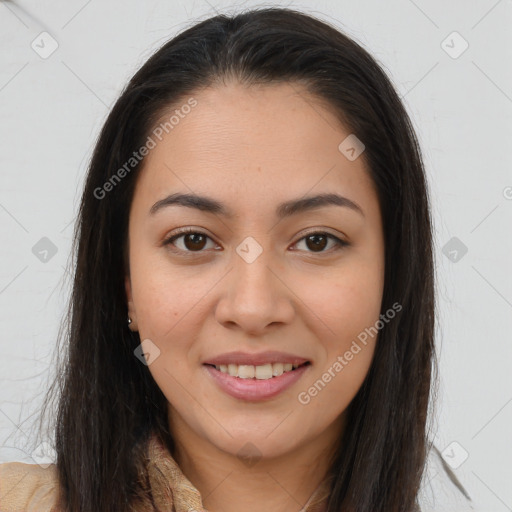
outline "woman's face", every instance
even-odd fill
[[[368,373],[377,337],[363,334],[379,320],[384,280],[384,240],[377,195],[357,146],[352,152],[353,140],[333,115],[297,85],[284,84],[247,88],[234,83],[204,90],[192,95],[198,103],[192,108],[182,108],[171,129],[158,131],[137,182],[129,219],[129,273],[126,277],[126,289],[133,329],[139,331],[152,376],[168,400],[170,430],[178,441],[237,456],[247,443],[262,457],[284,455],[319,442],[329,448],[340,436],[345,411]],[[340,195],[338,204],[304,200],[324,194]],[[286,364],[308,361],[306,365],[288,373]],[[180,195],[190,196],[188,200],[165,201]],[[196,234],[178,234],[184,227]],[[226,374],[230,369],[241,376]],[[176,234],[174,242],[165,242]]]

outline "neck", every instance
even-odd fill
[[[235,454],[219,449],[203,438],[197,436],[189,429],[178,428],[178,421],[174,421],[174,438],[176,442],[173,456],[183,473],[201,494],[203,506],[208,512],[259,512],[263,509],[278,512],[304,512],[308,509],[309,501],[322,484],[328,472],[334,450],[340,435],[341,418],[315,439],[306,441],[289,452],[276,457],[262,456],[254,445],[248,443]]]

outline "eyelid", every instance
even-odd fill
[[[336,239],[348,245],[350,243],[339,236],[332,233],[326,228],[318,228],[312,227],[314,228],[307,228],[307,230],[299,233],[298,235],[299,237],[295,243],[296,243],[306,237],[313,234],[324,234]]]

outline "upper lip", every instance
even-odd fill
[[[273,363],[288,363],[301,365],[302,364],[308,362],[308,360],[294,354],[275,351],[268,351],[254,354],[239,351],[222,354],[207,360],[202,364],[221,365],[235,364],[240,365],[251,365],[255,366]]]

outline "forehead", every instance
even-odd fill
[[[362,157],[352,161],[340,152],[339,145],[351,134],[348,128],[344,127],[334,113],[298,84],[283,83],[279,84],[251,86],[230,83],[207,88],[193,93],[167,110],[161,119],[164,124],[175,113],[173,126],[161,131],[160,139],[153,136],[156,144],[146,157],[137,186],[136,195],[147,201],[160,199],[166,193],[176,191],[214,194],[221,200],[226,197],[255,206],[274,198],[281,200],[303,196],[313,192],[327,192],[334,189],[362,204],[376,199],[374,186]],[[181,109],[191,97],[197,102],[193,109]]]

